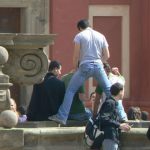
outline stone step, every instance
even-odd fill
[[[69,120],[67,121],[67,125],[61,125],[53,121],[29,121],[22,123],[18,123],[16,127],[19,128],[37,128],[41,127],[39,128],[44,127],[61,127],[59,126],[63,127],[67,127],[65,126],[70,127],[75,127],[73,126],[77,127],[81,126],[85,126],[87,122],[87,120],[83,121],[79,121]]]

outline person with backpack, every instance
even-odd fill
[[[106,98],[106,99],[101,108],[100,112],[101,124],[101,128],[103,132],[104,130],[104,140],[102,144],[103,150],[118,150],[119,140],[119,134],[120,130],[127,131],[129,131],[131,128],[128,123],[120,123],[119,120],[119,116],[117,106],[117,101],[121,99],[123,99],[124,93],[124,86],[121,84],[117,82],[118,83],[113,84],[110,89],[111,95],[110,97]]]

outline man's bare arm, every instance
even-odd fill
[[[107,48],[103,48],[102,57],[102,61],[105,62],[110,58],[110,56],[109,49]]]
[[[75,42],[74,48],[73,61],[73,66],[75,70],[78,68],[78,65],[80,53],[80,45],[76,43]]]

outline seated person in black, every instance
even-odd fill
[[[32,95],[29,106],[27,112],[27,120],[30,121],[47,121],[49,116],[56,114],[63,100],[65,91],[65,86],[63,82],[57,78],[61,73],[61,65],[59,62],[55,61],[51,61],[49,67],[48,73],[46,75],[44,79],[40,84],[36,84],[33,86],[33,90]]]

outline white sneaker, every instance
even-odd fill
[[[66,122],[60,119],[59,118],[57,115],[51,115],[53,116],[49,116],[48,119],[56,122],[60,124],[66,125]]]

